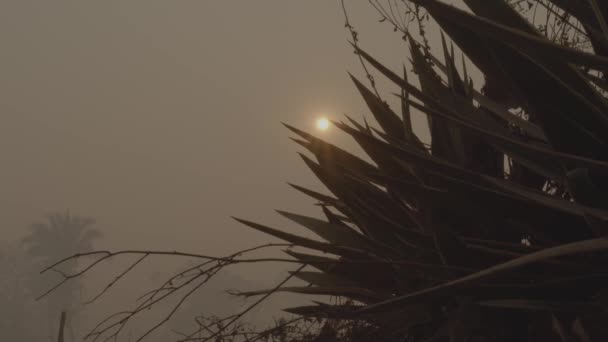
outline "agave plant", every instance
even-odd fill
[[[551,42],[504,0],[464,0],[470,11],[461,10],[436,0],[410,0],[414,5],[422,6],[463,54],[463,68],[447,40],[442,38],[443,56],[437,57],[410,37],[411,65],[420,85],[412,85],[409,74],[392,71],[359,47],[354,48],[364,60],[400,88],[401,110],[400,115],[355,77],[351,77],[381,129],[375,129],[351,119],[333,123],[357,141],[372,163],[299,129],[286,125],[315,160],[302,153],[302,159],[332,194],[325,194],[296,185],[292,186],[320,203],[326,220],[285,212],[278,213],[317,234],[319,241],[246,220],[236,219],[252,228],[314,252],[286,251],[291,257],[315,269],[294,275],[312,286],[279,288],[288,292],[345,297],[349,304],[321,304],[285,309],[291,313],[312,317],[362,321],[383,332],[383,339],[419,341],[561,341],[608,341],[605,325],[608,278],[608,224],[608,105],[602,89],[608,89],[604,76],[608,68],[608,4],[594,0],[567,1],[549,0],[550,4],[579,21],[591,44],[590,52]],[[413,131],[409,112],[416,110],[427,115],[432,141],[430,146],[423,144]],[[466,70],[466,63],[473,63],[486,79],[483,89],[476,88]],[[243,293],[250,296],[267,294],[270,290]]]

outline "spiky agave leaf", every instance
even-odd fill
[[[316,160],[302,154],[302,159],[334,196],[297,186],[293,187],[319,201],[327,220],[283,212],[279,213],[317,234],[324,242],[301,237],[247,221],[241,221],[254,228],[314,251],[332,253],[332,257],[287,250],[290,257],[319,271],[298,274],[310,287],[284,287],[281,291],[345,297],[365,304],[356,306],[322,305],[286,309],[294,314],[341,319],[359,319],[415,341],[449,337],[453,340],[470,340],[473,335],[502,331],[509,340],[549,340],[558,336],[553,331],[557,325],[564,336],[569,336],[567,316],[580,322],[604,313],[603,292],[608,283],[608,246],[603,238],[608,230],[608,181],[608,106],[605,99],[574,64],[608,71],[608,59],[596,53],[582,52],[551,43],[501,0],[466,0],[473,14],[434,0],[412,0],[426,9],[453,42],[442,39],[443,61],[412,43],[410,48],[414,71],[418,75],[420,87],[410,83],[406,72],[401,77],[357,46],[356,53],[400,88],[401,117],[378,96],[350,75],[381,129],[373,129],[348,117],[349,124],[335,121],[335,126],[351,136],[373,162],[367,161],[296,128],[287,126]],[[607,44],[601,26],[607,9],[601,2],[587,4],[550,0],[582,22],[597,52]],[[466,68],[460,77],[452,44],[456,44],[483,74],[486,81],[485,90],[474,89]],[[411,114],[413,110],[427,114],[431,123],[431,149],[424,146],[412,131]],[[529,120],[515,116],[509,109],[520,107],[530,116]],[[540,334],[531,336],[527,321],[536,322]],[[262,295],[269,291],[253,291],[247,295]],[[411,313],[424,313],[424,320]]]
[[[330,243],[337,244],[344,244],[344,245],[363,250],[371,250],[371,242],[366,237],[347,226],[335,224],[314,218],[291,213],[283,211],[276,211],[281,215],[309,229]]]
[[[392,299],[365,307],[360,311],[367,312],[384,311],[399,307],[406,304],[448,294],[452,293],[460,287],[473,282],[504,272],[549,258],[574,254],[608,250],[608,240],[602,238],[583,241],[547,249],[526,255],[502,264],[490,267],[484,270],[465,277],[460,278],[450,282]]]

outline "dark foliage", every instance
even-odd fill
[[[312,285],[307,287],[285,287],[282,291],[345,297],[357,305],[318,304],[286,310],[295,314],[338,321],[365,322],[366,329],[380,332],[369,340],[458,341],[606,341],[606,288],[608,284],[608,241],[604,237],[608,231],[608,113],[603,76],[608,67],[608,59],[603,52],[607,46],[606,6],[600,1],[550,1],[551,8],[565,14],[585,30],[580,34],[593,44],[587,51],[565,39],[550,39],[504,0],[464,0],[473,14],[434,0],[411,0],[417,11],[422,7],[461,51],[482,73],[487,81],[482,91],[476,91],[464,68],[458,71],[454,50],[444,39],[442,59],[432,55],[429,48],[407,35],[413,70],[419,81],[419,87],[386,66],[356,45],[355,50],[364,61],[401,88],[402,113],[396,114],[374,90],[352,77],[381,130],[372,130],[355,121],[333,123],[359,143],[373,164],[294,127],[287,126],[316,160],[302,155],[305,163],[334,196],[295,187],[321,203],[328,221],[287,213],[280,213],[322,238],[315,241],[241,219],[246,225],[299,246],[333,256],[288,252],[292,257],[318,270],[294,275]],[[410,110],[417,110],[428,115],[432,142],[430,147],[423,144],[411,129]],[[243,294],[254,297],[269,291],[256,291]]]

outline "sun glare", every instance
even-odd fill
[[[326,130],[328,129],[330,125],[330,121],[326,118],[319,118],[316,123],[317,128],[320,130]]]

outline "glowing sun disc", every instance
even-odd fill
[[[326,118],[321,118],[317,120],[316,125],[319,130],[326,130],[328,129],[330,125],[330,121]]]

